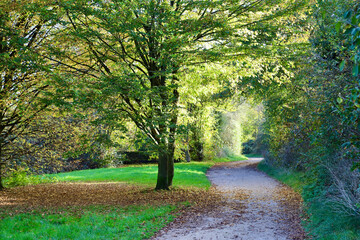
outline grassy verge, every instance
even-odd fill
[[[266,173],[270,176],[285,184],[289,186],[297,192],[301,194],[305,185],[304,178],[304,173],[296,172],[292,172],[288,170],[275,168],[266,164],[265,161],[261,161],[258,165],[258,169]]]
[[[305,173],[291,171],[277,168],[267,165],[263,160],[258,166],[259,170],[263,171],[269,175],[293,188],[296,191],[302,194],[304,200],[306,213],[306,219],[303,223],[304,228],[312,237],[312,239],[327,240],[356,240],[360,239],[360,233],[358,225],[359,221],[358,219],[352,219],[347,216],[342,216],[341,213],[336,214],[331,210],[335,207],[325,201],[324,200],[327,194],[326,189],[321,187],[315,183],[308,183],[312,181],[308,179]]]
[[[248,158],[262,158],[264,157],[260,154],[245,154],[244,156]]]
[[[2,216],[0,223],[0,239],[15,239],[19,240],[26,239],[118,239],[142,239],[151,237],[157,231],[175,218],[174,210],[178,207],[169,205],[155,207],[147,206],[134,206],[125,208],[97,206],[60,210],[56,213],[37,212],[29,214],[18,214],[14,216]]]
[[[211,161],[208,162],[212,164],[213,164],[213,165],[217,163],[226,162],[240,161],[247,160],[248,158],[248,157],[244,155],[239,155],[241,156],[230,156],[222,158],[216,158]]]

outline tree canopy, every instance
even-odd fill
[[[1,5],[0,20],[0,72],[1,76],[0,87],[0,188],[2,188],[1,180],[2,172],[2,167],[6,162],[10,156],[16,154],[16,148],[14,151],[14,141],[26,128],[31,120],[35,116],[48,105],[41,101],[41,95],[48,86],[46,79],[49,68],[44,60],[40,56],[41,52],[44,52],[44,45],[46,43],[49,32],[48,27],[49,20],[47,16],[43,16],[40,11],[35,11],[34,5],[15,1],[2,1]]]
[[[178,121],[179,84],[182,80],[180,76],[186,67],[217,61],[229,60],[244,55],[267,51],[266,47],[276,36],[276,25],[269,31],[267,22],[282,16],[299,5],[292,2],[262,1],[245,2],[239,1],[115,1],[62,1],[59,5],[63,17],[61,21],[62,27],[59,31],[64,41],[53,47],[54,52],[60,48],[55,57],[48,55],[48,59],[60,64],[73,74],[71,78],[82,77],[81,87],[88,90],[80,93],[83,99],[93,98],[94,106],[98,105],[102,112],[118,119],[124,117],[130,118],[152,142],[158,153],[159,168],[157,189],[166,189],[172,184],[175,143]],[[77,47],[65,47],[71,44]]]

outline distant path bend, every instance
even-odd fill
[[[257,164],[263,159],[260,158],[249,158],[249,160],[236,162],[222,163],[215,166],[209,170],[207,175],[215,188],[221,192],[224,199],[224,204],[201,214],[192,214],[172,223],[166,228],[158,233],[154,239],[187,239],[191,240],[198,239],[232,239],[255,240],[272,240],[305,239],[305,234],[300,224],[301,202],[301,197],[289,188],[256,169]]]

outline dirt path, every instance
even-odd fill
[[[181,217],[157,234],[154,239],[192,239],[236,239],[253,240],[257,239],[261,240],[304,239],[305,235],[300,225],[300,212],[301,198],[289,188],[283,185],[256,169],[256,165],[261,159],[257,158],[253,158],[246,161],[220,164],[209,170],[208,177],[217,190],[222,193],[224,202],[221,206],[197,213],[192,212]]]

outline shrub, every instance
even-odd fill
[[[44,183],[55,182],[56,180],[55,178],[49,177],[42,175],[43,176],[38,175],[38,176],[32,174],[29,168],[27,167],[22,166],[15,170],[13,169],[8,175],[5,179],[5,186],[8,187],[22,186],[29,185]]]

